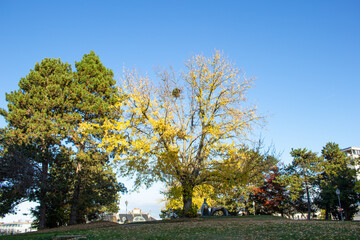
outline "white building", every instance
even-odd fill
[[[346,156],[350,157],[353,161],[358,160],[357,162],[357,164],[355,164],[355,168],[357,172],[357,180],[360,181],[360,172],[359,167],[360,169],[359,161],[358,159],[360,158],[360,148],[358,147],[349,147],[341,150],[346,154]]]
[[[22,222],[4,223],[0,223],[0,235],[8,235],[15,234],[24,233],[32,231],[35,231],[36,229],[31,228],[31,222],[27,221],[28,222]]]
[[[360,181],[360,164],[359,166],[360,160],[360,148],[358,147],[349,147],[341,150],[343,151],[343,152],[354,161],[355,161],[355,167],[357,174],[357,180]],[[354,220],[360,220],[360,211],[356,213],[354,217]]]

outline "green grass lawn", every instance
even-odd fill
[[[193,239],[197,240],[202,239],[293,239],[360,239],[360,222],[345,222],[343,223],[335,221],[300,221],[284,219],[279,217],[267,216],[247,216],[245,217],[216,217],[189,219],[182,219],[171,221],[160,221],[137,224],[132,224],[120,225],[112,223],[96,223],[52,229],[26,234],[10,236],[2,236],[0,239],[56,239],[57,236],[64,235],[81,235],[86,237],[86,239]]]

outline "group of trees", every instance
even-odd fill
[[[257,203],[257,214],[266,214],[279,213],[291,216],[297,213],[307,213],[308,220],[317,210],[321,210],[324,219],[331,219],[331,215],[334,219],[340,219],[341,210],[345,220],[351,220],[358,209],[358,204],[360,200],[360,195],[357,189],[358,182],[355,175],[357,175],[353,160],[348,157],[341,150],[337,144],[333,143],[328,143],[323,148],[320,156],[313,152],[306,149],[293,149],[290,154],[293,158],[292,163],[279,169],[273,170],[268,174],[265,182],[260,187],[254,188],[252,198]],[[339,207],[339,203],[336,189],[340,189],[340,198],[342,210]]]
[[[209,206],[225,206],[231,215],[244,214],[278,214],[292,218],[298,213],[309,219],[317,213],[321,213],[320,218],[327,219],[340,219],[340,211],[342,211],[345,220],[351,220],[357,211],[360,198],[356,176],[356,171],[353,160],[346,156],[336,143],[329,143],[323,148],[321,156],[306,149],[292,149],[291,154],[293,161],[285,166],[276,159],[273,154],[261,153],[258,148],[254,149],[243,149],[249,158],[242,157],[242,164],[252,164],[254,168],[244,168],[243,171],[233,166],[229,170],[223,165],[223,174],[228,174],[227,178],[223,176],[222,181],[196,187],[194,193],[194,199],[195,209],[199,209],[205,197]],[[166,200],[165,209],[162,213],[163,218],[175,213],[182,214],[181,207],[181,185],[171,185],[165,193]],[[339,206],[338,197],[336,193],[336,188],[340,189],[341,210]]]
[[[221,168],[214,179],[202,185],[197,186],[194,190],[193,201],[193,209],[189,214],[194,216],[203,203],[205,197],[207,198],[207,202],[211,207],[220,206],[225,206],[227,209],[230,215],[236,215],[241,211],[246,211],[249,215],[249,196],[251,195],[253,187],[262,184],[265,174],[274,166],[278,163],[278,161],[269,150],[264,151],[261,142],[252,149],[247,147],[241,147],[238,151],[237,159],[231,159],[231,161],[224,161]],[[169,214],[169,209],[176,212],[180,217],[184,212],[180,210],[183,206],[182,201],[181,188],[181,184],[174,184],[169,186],[164,193],[165,199],[165,208],[163,211],[164,218],[168,212]]]
[[[116,212],[119,193],[127,190],[116,178],[110,163],[114,163],[121,175],[134,177],[136,188],[143,184],[148,186],[157,181],[164,182],[167,187],[165,194],[167,208],[181,207],[183,216],[192,216],[205,196],[209,198],[209,203],[225,205],[233,215],[242,210],[249,213],[251,203],[255,201],[263,206],[263,213],[284,212],[286,208],[285,202],[300,206],[302,202],[302,195],[306,192],[308,201],[316,186],[321,192],[316,200],[329,213],[334,213],[335,205],[322,202],[344,175],[351,171],[344,167],[348,160],[338,160],[331,151],[323,153],[324,159],[321,170],[317,170],[319,157],[304,149],[293,150],[294,162],[286,168],[277,169],[278,159],[268,151],[261,151],[261,144],[251,149],[245,144],[252,127],[262,119],[256,113],[256,107],[246,103],[246,92],[252,85],[253,79],[248,79],[225,57],[218,51],[209,59],[199,55],[192,58],[185,63],[185,71],[178,75],[170,69],[158,72],[159,81],[152,81],[135,70],[125,71],[122,84],[116,87],[112,71],[104,67],[93,51],[75,64],[76,71],[72,71],[71,66],[56,59],[45,59],[19,81],[19,90],[6,95],[8,111],[0,110],[9,125],[1,131],[1,175],[0,210],[2,215],[13,210],[15,205],[25,199],[39,202],[39,206],[34,212],[40,228],[79,223],[103,211]],[[267,193],[273,194],[272,201],[268,199]],[[265,175],[267,179],[263,185]]]
[[[8,102],[8,111],[0,111],[9,125],[1,131],[1,191],[0,196],[1,206],[1,215],[12,212],[17,203],[25,200],[38,201],[40,206],[33,213],[37,217],[39,229],[67,224],[74,224],[84,222],[85,216],[90,217],[97,213],[107,210],[116,211],[119,192],[126,190],[122,184],[116,181],[116,177],[109,163],[109,154],[97,146],[102,136],[102,131],[93,131],[87,135],[83,135],[78,130],[82,122],[101,124],[106,119],[118,120],[119,115],[111,109],[118,99],[119,93],[116,87],[112,71],[104,67],[94,52],[84,55],[83,59],[75,64],[76,71],[72,71],[71,66],[58,59],[45,59],[35,65],[28,75],[20,80],[18,90],[5,95]]]
[[[97,56],[92,52],[85,55],[81,62],[75,63],[76,71],[72,71],[71,66],[56,59],[45,59],[32,70],[19,84],[20,89],[7,95],[8,111],[1,111],[9,125],[2,133],[3,140],[1,161],[3,165],[16,165],[16,161],[23,161],[22,165],[31,169],[27,177],[33,180],[21,191],[16,190],[23,180],[22,173],[13,176],[4,171],[1,176],[2,188],[1,198],[8,201],[7,191],[13,193],[13,199],[7,202],[7,207],[2,213],[10,211],[17,202],[27,199],[39,201],[39,208],[34,212],[38,217],[40,228],[67,223],[72,224],[84,221],[84,217],[100,210],[100,206],[116,202],[116,193],[124,188],[116,182],[109,161],[110,155],[123,175],[135,176],[135,186],[143,184],[149,186],[156,181],[162,181],[170,188],[179,190],[185,216],[190,216],[193,208],[193,197],[196,190],[208,186],[212,188],[228,189],[236,193],[235,183],[239,182],[243,183],[258,176],[264,163],[273,161],[257,152],[245,148],[244,142],[253,125],[260,119],[256,114],[256,107],[245,104],[246,91],[251,87],[252,79],[248,79],[218,51],[210,58],[196,56],[185,63],[186,70],[178,76],[174,72],[165,70],[158,73],[159,81],[154,83],[136,71],[125,72],[123,85],[116,87],[112,71],[104,67]],[[24,157],[18,158],[16,153],[11,152],[19,150]],[[54,219],[59,219],[55,224],[46,222]],[[103,197],[107,194],[114,197]]]

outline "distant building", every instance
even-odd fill
[[[138,208],[134,208],[132,212],[126,213],[121,213],[113,214],[103,213],[99,215],[97,219],[92,221],[104,221],[115,222],[121,224],[133,222],[139,222],[152,221],[156,220],[155,218],[151,217],[149,213],[142,213],[142,210]],[[86,221],[89,222],[91,221]]]
[[[341,150],[349,157],[353,160],[358,159],[360,158],[360,148],[358,147],[349,147]],[[360,166],[359,164],[355,164],[355,168],[357,172],[357,180],[360,181],[360,172],[359,170]]]
[[[116,214],[114,214],[102,213],[102,215],[101,213],[95,221],[100,221],[98,220],[112,222],[117,222],[117,219]],[[87,221],[87,223],[89,222],[91,221]]]
[[[125,223],[134,222],[140,222],[151,221],[155,221],[156,219],[152,217],[151,217],[149,213],[142,213],[141,209],[137,208],[133,208],[135,209],[131,212],[123,214],[122,213],[118,214],[118,217],[117,222],[121,224]]]
[[[4,223],[0,223],[0,235],[7,235],[23,233],[34,231],[37,229],[31,228],[31,222],[27,221],[28,222],[22,222]]]

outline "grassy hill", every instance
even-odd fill
[[[180,219],[172,221],[160,221],[143,223],[120,225],[108,222],[101,222],[51,229],[19,235],[9,236],[2,236],[0,239],[7,239],[11,240],[16,239],[26,240],[37,239],[61,239],[60,236],[69,235],[81,235],[85,239],[189,239],[262,239],[260,240],[270,239],[360,239],[360,222],[345,222],[343,223],[335,221],[299,221],[270,216],[247,216],[243,217],[219,217],[188,219]]]

